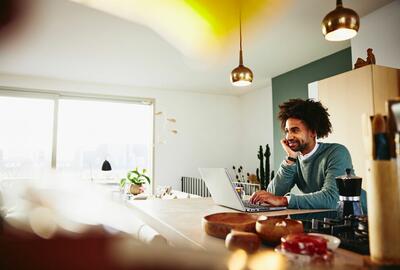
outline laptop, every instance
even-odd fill
[[[245,200],[242,200],[238,193],[236,192],[235,187],[231,180],[230,176],[227,170],[223,168],[199,168],[199,171],[203,180],[205,183],[215,203],[226,207],[245,212],[262,212],[278,210],[283,210],[287,208],[283,206],[261,205],[252,204]]]

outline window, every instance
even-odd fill
[[[81,172],[83,178],[98,179],[102,177],[100,169],[105,159],[110,162],[114,175],[125,176],[128,170],[133,170],[136,166],[148,169],[151,167],[152,140],[152,106],[139,104],[116,102],[81,100],[62,99],[59,101],[58,118],[57,168]]]
[[[53,163],[58,171],[73,173],[77,178],[94,180],[104,178],[104,174],[101,170],[102,163],[107,160],[111,163],[112,171],[107,175],[117,181],[135,167],[146,168],[152,177],[153,139],[153,103],[126,99],[86,97],[85,98],[63,95],[45,95],[42,99],[40,93],[23,93],[23,97],[17,96],[22,94],[16,91],[14,96],[0,96],[0,123],[1,127],[0,138],[0,166],[2,178],[39,178],[43,176],[46,169],[50,169]]]
[[[54,101],[50,100],[33,98],[9,97],[4,97],[0,96],[0,123],[1,127],[0,136],[0,168],[2,178],[36,178],[41,177],[44,170],[49,169],[51,165],[52,143]]]

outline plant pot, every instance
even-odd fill
[[[138,195],[138,194],[142,193],[141,185],[131,184],[129,189],[130,193],[134,195]]]

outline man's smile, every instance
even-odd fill
[[[299,143],[297,141],[291,140],[293,141],[288,141],[288,144],[290,148],[292,148],[298,146]]]

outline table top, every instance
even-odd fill
[[[225,247],[224,240],[207,235],[202,228],[202,218],[207,215],[215,213],[226,212],[238,212],[238,211],[214,204],[211,198],[201,198],[199,199],[152,200],[134,201],[127,201],[128,206],[145,222],[160,233],[167,238],[171,245],[178,247],[199,249],[226,254],[229,252]],[[335,265],[345,265],[363,266],[363,256],[356,253],[339,248],[335,252]],[[270,216],[296,214],[324,211],[325,210],[306,210],[286,209],[286,210],[266,212],[254,213],[254,215],[259,215]]]

